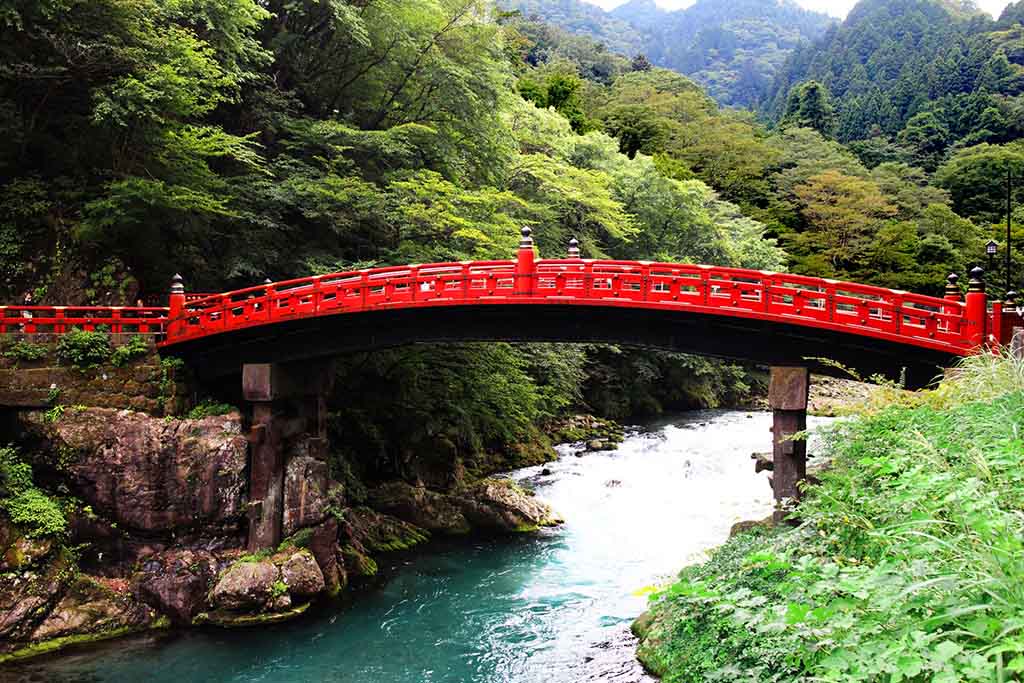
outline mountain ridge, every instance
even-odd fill
[[[699,0],[688,8],[669,10],[661,9],[651,0],[632,0],[609,11],[579,0],[499,0],[503,7],[520,10],[523,14],[605,43],[609,49],[630,56],[643,52],[654,64],[678,71],[702,84],[715,99],[724,105],[750,107],[763,98],[791,52],[801,45],[821,37],[836,21],[827,15],[806,10],[790,0]]]

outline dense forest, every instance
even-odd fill
[[[792,1],[734,0],[730,2],[700,0],[685,9],[670,11],[659,8],[653,0],[630,0],[607,13],[583,0],[501,0],[500,6],[518,10],[525,16],[598,41],[611,51],[630,56],[642,54],[654,64],[687,75],[705,88],[720,104],[750,107],[767,96],[776,75],[795,48],[822,36],[834,21],[825,15],[805,10]]]
[[[786,89],[777,123],[767,127],[751,112],[723,108],[696,82],[637,57],[625,58],[596,42],[478,0],[278,0],[262,3],[246,0],[27,0],[6,4],[0,26],[0,296],[9,301],[31,289],[42,303],[120,303],[163,294],[173,272],[182,272],[191,291],[218,290],[260,281],[376,265],[511,256],[520,225],[532,225],[542,256],[560,256],[575,235],[585,256],[694,261],[810,273],[938,294],[949,271],[961,272],[981,259],[985,240],[1000,235],[1006,171],[1024,177],[1020,44],[1022,3],[1010,7],[998,24],[965,14],[964,55],[987,49],[978,78],[996,85],[949,83],[950,94],[917,98],[922,107],[899,130],[852,142],[838,132],[847,110],[823,71]],[[398,404],[372,401],[342,416],[354,443],[372,443],[384,454],[451,441],[461,450],[500,447],[528,437],[534,425],[571,407],[620,416],[733,400],[750,386],[742,370],[684,356],[613,348],[491,345],[393,351],[347,360],[345,385],[399,386]],[[937,0],[918,0],[929,12],[885,15],[896,25],[923,22],[928,31],[961,30]],[[812,49],[826,53],[872,6],[869,1]],[[979,118],[950,123],[972,97],[986,99]],[[786,73],[821,60],[800,51]],[[931,89],[939,81],[920,79],[914,86]]]

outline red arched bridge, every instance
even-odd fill
[[[160,334],[161,352],[182,356],[206,378],[240,373],[243,363],[296,361],[327,357],[348,351],[422,342],[489,340],[526,341],[606,342],[653,347],[774,365],[810,365],[829,371],[822,358],[865,372],[905,378],[912,386],[926,383],[958,357],[971,354],[987,343],[1009,341],[999,302],[989,311],[979,270],[974,271],[965,301],[952,279],[943,298],[820,278],[718,266],[580,259],[574,242],[566,259],[536,259],[529,230],[525,228],[517,259],[396,266],[293,279],[212,295],[186,295],[180,277],[174,281],[168,308],[0,306],[0,332],[61,333],[75,327],[94,329],[102,324],[113,333]]]
[[[1013,324],[1020,324],[1021,310],[987,303],[980,269],[973,270],[965,298],[951,275],[944,298],[812,277],[717,266],[581,259],[574,240],[565,259],[536,259],[529,229],[524,229],[517,259],[387,267],[273,282],[221,294],[186,294],[181,278],[176,275],[167,308],[0,306],[0,333],[62,334],[76,327],[91,330],[103,326],[112,333],[158,335],[162,352],[182,357],[205,379],[242,375],[242,398],[251,405],[249,495],[253,502],[249,531],[249,549],[275,547],[281,537],[285,435],[298,431],[310,435],[309,452],[326,448],[325,398],[335,375],[326,360],[342,352],[421,342],[490,340],[523,341],[604,342],[660,348],[772,365],[768,402],[773,411],[773,491],[780,503],[799,496],[798,482],[805,477],[805,441],[789,437],[805,428],[810,367],[829,373],[842,366],[904,379],[912,388],[925,385],[956,359],[1008,341]],[[296,414],[305,426],[296,428]]]

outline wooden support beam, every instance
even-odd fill
[[[769,390],[769,405],[773,412],[773,486],[776,508],[773,516],[776,523],[781,522],[786,515],[786,502],[799,500],[800,494],[798,483],[806,478],[806,442],[802,440],[792,440],[792,436],[806,429],[806,413],[809,391],[809,370],[805,367],[771,367]]]

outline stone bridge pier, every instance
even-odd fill
[[[242,377],[243,398],[251,405],[249,498],[250,502],[248,544],[249,552],[278,545],[284,536],[322,517],[326,510],[317,509],[323,505],[329,483],[327,465],[326,400],[334,381],[333,362],[327,361],[286,364],[278,363],[244,364]],[[286,481],[286,473],[297,481]]]
[[[799,500],[800,494],[799,483],[806,479],[806,440],[792,438],[806,429],[806,423],[810,381],[809,368],[792,366],[774,366],[770,368],[769,405],[773,414],[772,439],[772,484],[776,506],[773,516],[774,523],[782,522],[787,513],[787,502]]]

